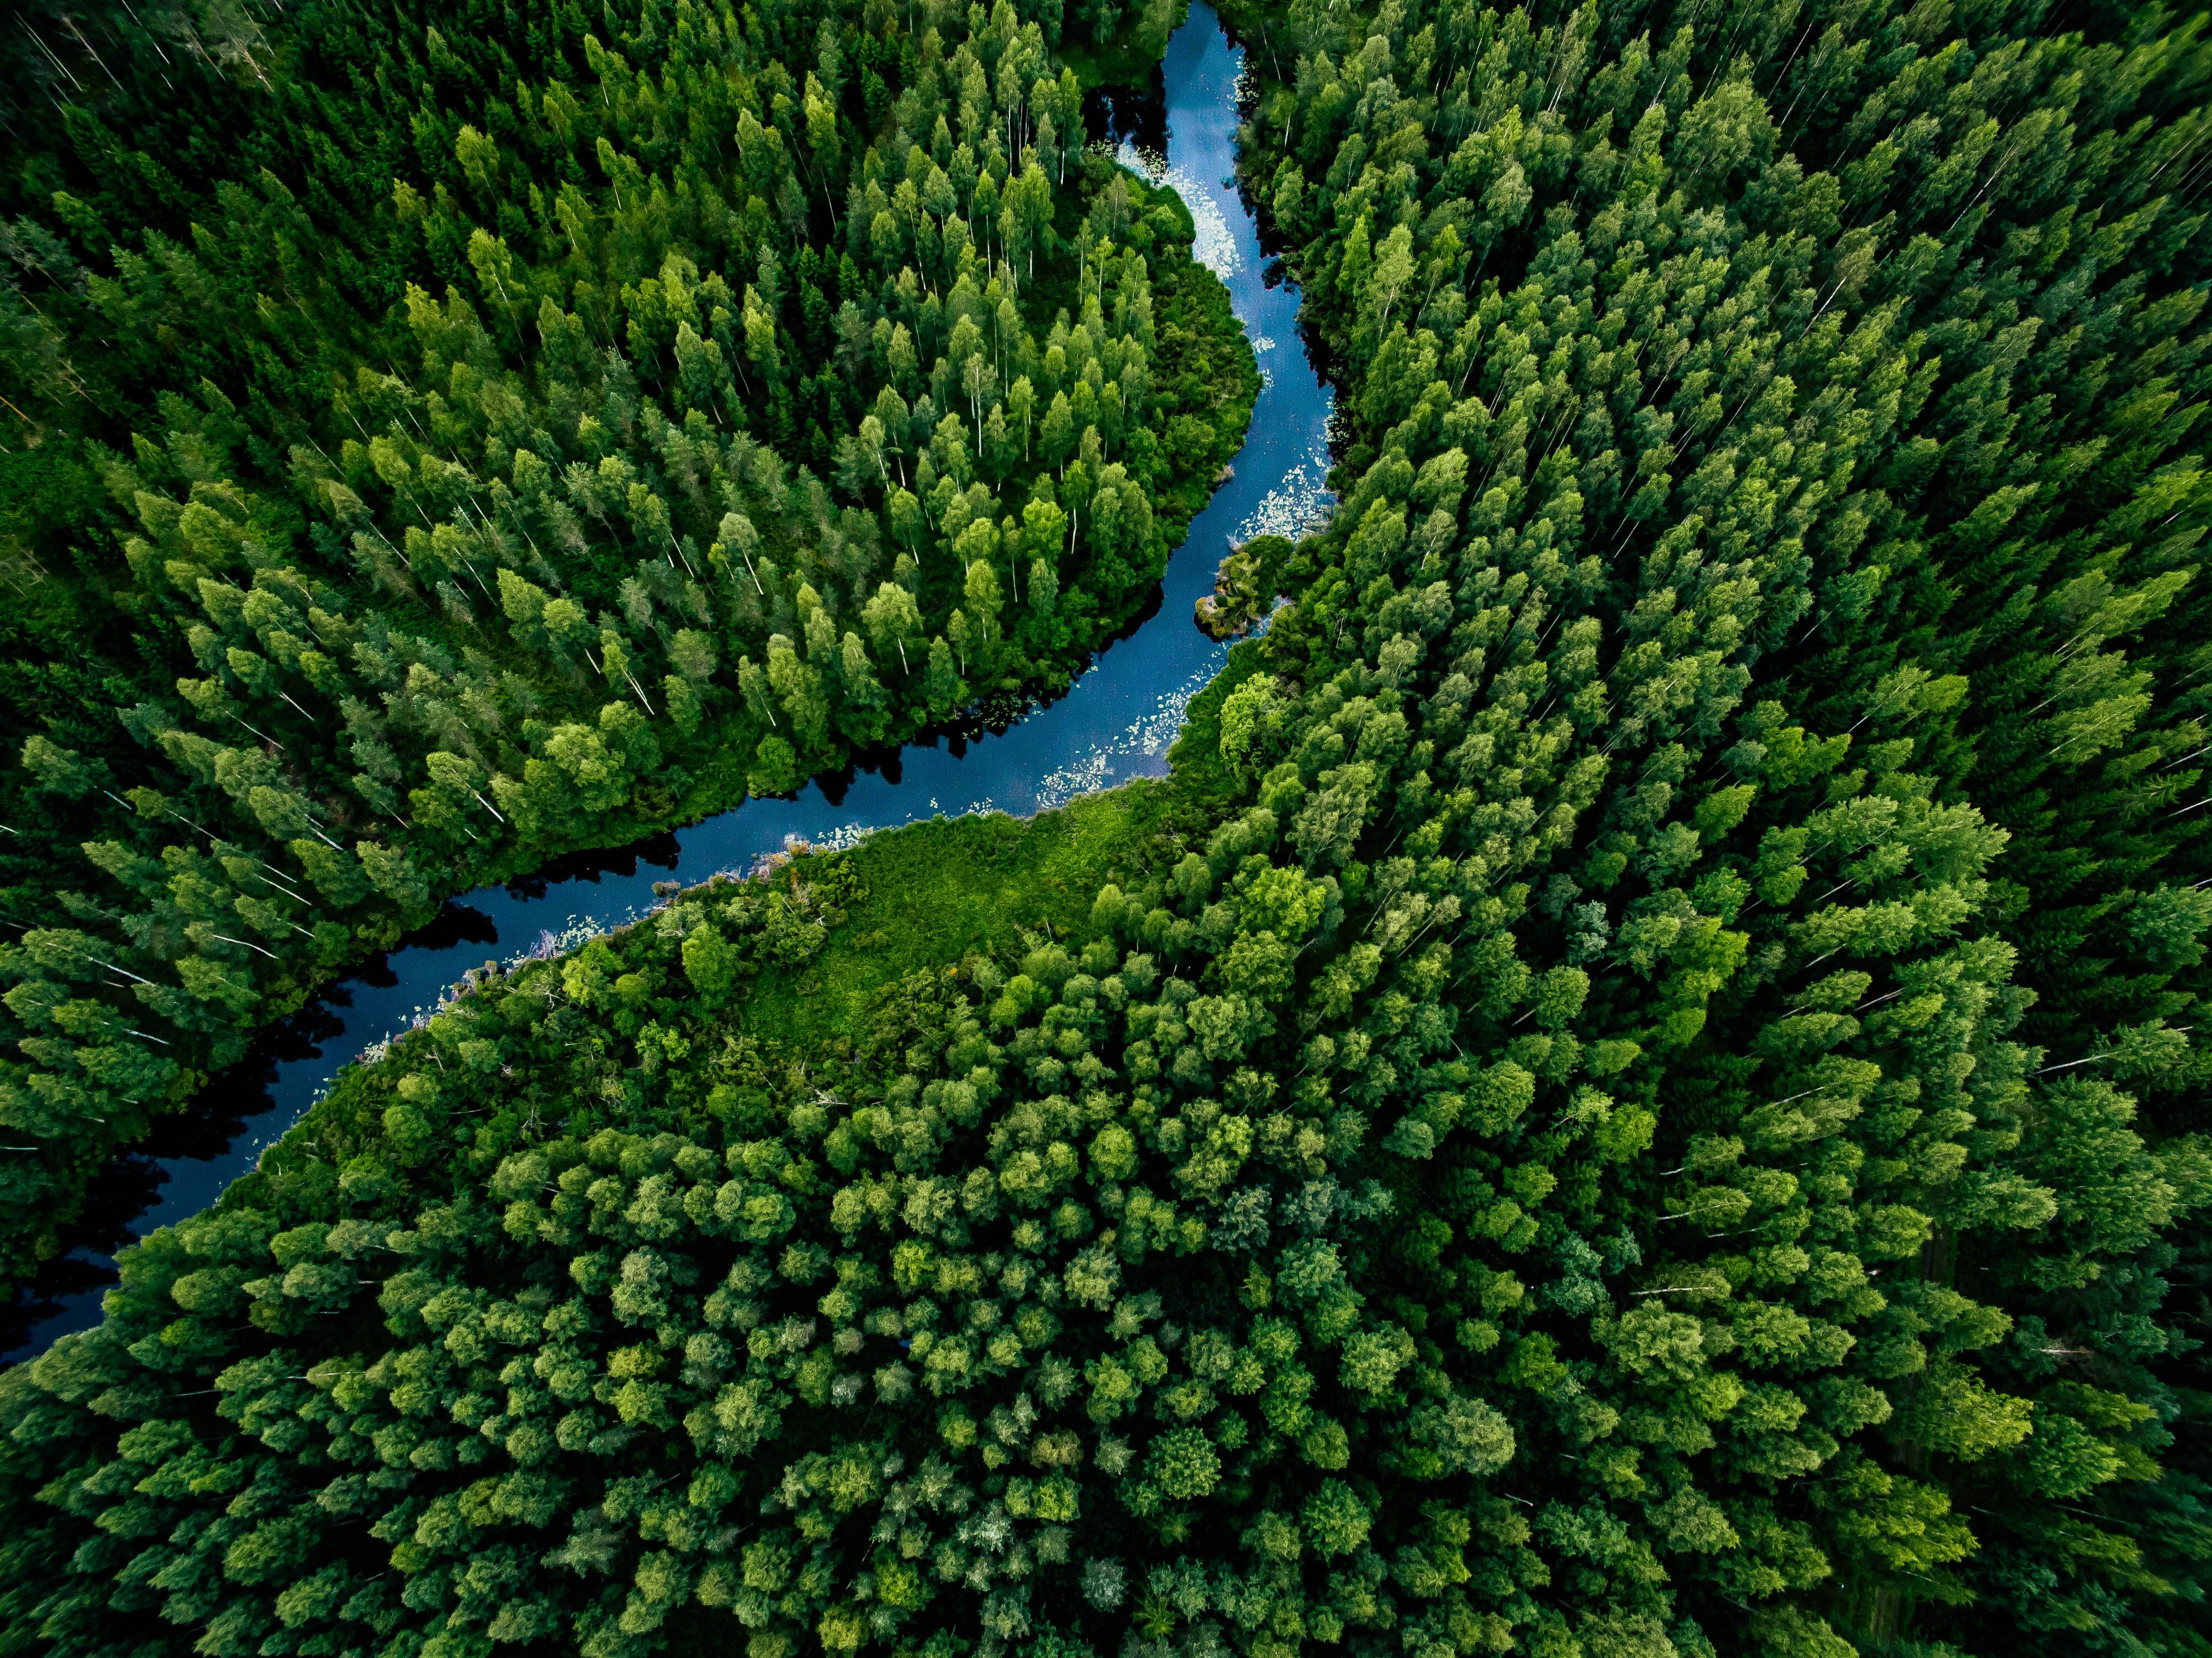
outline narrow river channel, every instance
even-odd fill
[[[60,1335],[94,1325],[115,1271],[111,1249],[205,1208],[283,1134],[362,1051],[427,1015],[463,972],[484,962],[567,948],[652,908],[654,883],[742,871],[797,840],[819,847],[848,845],[871,830],[945,816],[996,811],[1025,816],[1136,777],[1161,774],[1187,704],[1221,666],[1227,652],[1196,629],[1192,612],[1230,544],[1265,531],[1295,534],[1324,509],[1330,394],[1304,355],[1297,327],[1297,290],[1265,283],[1257,228],[1231,185],[1242,51],[1231,46],[1212,9],[1200,0],[1170,41],[1163,69],[1166,144],[1164,156],[1120,136],[1121,160],[1178,191],[1197,223],[1196,256],[1222,278],[1256,352],[1263,381],[1244,448],[1165,571],[1160,605],[1139,628],[1104,651],[1066,695],[999,734],[908,747],[882,766],[783,799],[758,799],[628,853],[566,861],[537,877],[456,898],[430,926],[331,988],[314,1005],[271,1029],[256,1047],[260,1060],[227,1075],[94,1185],[80,1243],[0,1313],[6,1362],[32,1357]]]

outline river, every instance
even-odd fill
[[[560,859],[536,877],[455,898],[429,926],[329,989],[313,1005],[264,1033],[250,1063],[226,1074],[94,1182],[76,1243],[0,1315],[6,1362],[33,1356],[60,1335],[96,1324],[105,1289],[116,1281],[112,1250],[208,1206],[305,1112],[362,1051],[427,1016],[465,970],[486,962],[568,948],[653,908],[655,883],[749,870],[760,858],[800,840],[817,847],[848,845],[872,830],[945,816],[995,811],[1025,816],[1137,777],[1161,775],[1188,702],[1221,667],[1228,650],[1198,630],[1192,614],[1229,545],[1265,531],[1294,534],[1324,511],[1331,397],[1300,345],[1296,288],[1266,283],[1257,228],[1231,183],[1243,51],[1231,46],[1212,9],[1200,2],[1170,39],[1161,70],[1161,96],[1102,100],[1109,136],[1126,163],[1175,187],[1194,214],[1196,256],[1221,276],[1256,353],[1263,382],[1243,449],[1164,572],[1160,604],[1140,627],[1105,649],[1065,695],[1000,733],[908,746],[877,769],[811,784],[792,799],[758,799],[625,853]],[[1154,145],[1164,112],[1165,154]]]

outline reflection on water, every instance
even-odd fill
[[[1266,371],[1244,449],[1169,563],[1158,603],[1139,626],[1104,650],[1065,696],[1000,732],[952,736],[881,756],[784,800],[755,800],[702,823],[618,851],[563,855],[527,877],[449,902],[428,926],[362,967],[302,1012],[264,1031],[248,1060],[211,1082],[187,1112],[157,1124],[153,1136],[100,1175],[69,1250],[19,1297],[0,1339],[19,1358],[98,1320],[101,1291],[115,1279],[112,1253],[131,1239],[204,1209],[321,1095],[341,1067],[427,1017],[463,973],[486,962],[556,954],[653,908],[655,883],[743,872],[795,841],[840,848],[880,828],[994,809],[1024,816],[1138,776],[1159,775],[1188,701],[1219,669],[1228,651],[1197,629],[1192,614],[1228,547],[1261,531],[1295,535],[1325,511],[1330,396],[1304,354],[1276,344],[1297,341],[1297,295],[1261,251],[1255,226],[1231,185],[1241,52],[1230,47],[1212,9],[1199,3],[1171,40],[1152,87],[1097,94],[1085,112],[1091,137],[1182,196],[1200,231],[1196,254],[1223,279]]]

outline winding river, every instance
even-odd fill
[[[5,1360],[22,1359],[97,1321],[118,1247],[208,1206],[317,1100],[344,1064],[429,1013],[461,973],[486,961],[562,950],[652,908],[654,883],[745,869],[798,839],[818,847],[848,845],[872,830],[933,817],[995,811],[1025,816],[1136,777],[1161,774],[1187,704],[1221,666],[1227,651],[1199,631],[1191,616],[1229,544],[1264,531],[1296,534],[1324,510],[1329,395],[1301,349],[1295,287],[1267,285],[1256,227],[1231,184],[1242,51],[1231,46],[1212,9],[1200,0],[1170,41],[1163,67],[1166,153],[1144,148],[1147,128],[1157,143],[1158,105],[1143,108],[1134,131],[1109,130],[1124,162],[1177,190],[1194,216],[1197,257],[1223,278],[1256,353],[1263,380],[1244,448],[1167,568],[1159,606],[1139,628],[1104,651],[1063,697],[999,734],[908,746],[875,770],[810,785],[793,799],[759,799],[623,853],[562,860],[534,878],[453,899],[431,925],[329,990],[314,1005],[264,1033],[252,1061],[224,1077],[95,1181],[76,1244],[0,1315]],[[1109,112],[1113,130],[1128,126],[1126,100]]]

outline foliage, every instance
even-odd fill
[[[71,106],[11,161],[4,392],[18,425],[0,518],[15,591],[0,679],[21,764],[0,779],[0,887],[21,940],[0,949],[0,1117],[10,1140],[0,1262],[16,1271],[52,1246],[86,1175],[342,965],[392,942],[446,894],[798,783],[860,752],[1058,690],[1142,604],[1247,417],[1257,378],[1218,282],[1192,261],[1182,204],[1083,149],[1079,90],[1036,16],[817,4],[757,15],[654,3],[521,23],[494,6],[311,7],[251,63],[160,58],[179,10],[101,24],[137,46],[131,84]]]
[[[106,1325],[3,1379],[14,1639],[58,1651],[339,1652],[548,1638],[611,1655],[688,1642],[959,1653],[1477,1655],[2200,1650],[2208,1546],[2200,1347],[2212,1149],[2192,1130],[2203,953],[2197,574],[2203,218],[2178,193],[2203,131],[2195,26],[2089,7],[2058,33],[2037,8],[1595,8],[1540,15],[1395,0],[1372,13],[1304,0],[1243,23],[1257,44],[1243,155],[1349,411],[1335,517],[1271,563],[1291,602],[1214,688],[1177,756],[1188,841],[1031,831],[1012,891],[960,917],[957,883],[912,902],[943,929],[828,1015],[813,1051],[773,1042],[777,975],[863,977],[853,932],[910,853],[815,860],[680,896],[647,924],[471,990],[333,1096],[222,1206],[135,1252]]]
[[[2201,641],[2195,562],[2205,512],[2188,438],[2199,404],[2203,219],[2167,169],[2193,141],[2202,94],[2191,31],[2097,9],[2060,27],[2031,8],[1888,16],[1820,5],[1728,13],[1641,6],[1542,18],[1418,3],[1364,20],[1313,6],[1250,24],[1271,73],[1253,102],[1243,166],[1361,406],[1357,466],[1413,468],[1413,490],[1472,479],[1473,516],[1510,528],[1547,518],[1600,554],[1594,634],[1616,768],[1652,713],[1622,695],[1710,695],[1710,671],[1684,659],[1718,605],[1751,640],[1739,741],[1700,771],[1654,753],[1612,827],[1539,887],[1539,937],[1571,961],[1619,916],[1621,878],[1652,878],[1742,812],[1827,772],[1801,814],[1872,794],[1834,894],[1864,894],[1915,862],[1877,811],[1985,814],[2008,844],[1972,920],[2019,964],[2008,1014],[2033,1084],[2018,1096],[1978,1059],[1969,1112],[2014,1186],[1973,1192],[1980,1231],[1939,1212],[1918,1275],[2000,1309],[1983,1365],[2040,1448],[2007,1454],[1978,1430],[1948,1446],[1940,1408],[1898,1418],[1886,1479],[1938,1477],[1959,1516],[1954,1565],[1844,1529],[1822,1539],[1820,1602],[1862,1643],[1916,1631],[1962,1645],[2187,1643],[2205,1586],[2203,1230],[2168,1232],[2203,1197],[2193,1112],[2204,1062],[2185,1033],[2202,991]],[[1752,1068],[1771,1003],[1729,991],[1651,1102],[1665,1163],[1799,1090]],[[1745,879],[1746,993],[1763,979],[1771,873],[1820,843],[1824,816],[1779,816]],[[1876,974],[1852,1017],[1921,993]],[[1688,790],[1709,800],[1668,830],[1664,802]],[[2089,1448],[2081,1409],[2100,1415],[2106,1449]]]
[[[1587,1520],[1553,1502],[1534,1531],[1512,1501],[1516,1448],[1549,1430],[1565,1365],[1516,1313],[1587,1291],[1518,1277],[1554,1186],[1540,1145],[1485,1199],[1473,1164],[1443,1178],[1455,1214],[1480,1211],[1461,1242],[1429,1191],[1437,1136],[1503,1140],[1542,1084],[1509,1059],[1478,1071],[1451,1057],[1451,1015],[1405,994],[1410,974],[1443,975],[1449,951],[1355,926],[1332,859],[1299,859],[1267,807],[1252,807],[1133,898],[1102,890],[1079,949],[1041,940],[1006,972],[988,960],[897,982],[853,1058],[799,1065],[732,1029],[723,1010],[749,974],[806,959],[855,896],[844,858],[683,893],[647,924],[476,987],[335,1093],[219,1210],[134,1252],[106,1325],[8,1377],[18,1478],[95,1446],[120,1512],[95,1528],[124,1547],[24,1607],[50,1631],[215,1619],[225,1643],[560,1637],[640,1651],[733,1615],[760,1644],[921,1640],[933,1630],[1103,1643],[1132,1616],[1155,1639],[1228,1612],[1262,1640],[1332,1639],[1411,1619],[1492,1639],[1559,1619],[1516,1588],[1575,1558]],[[1711,1324],[1652,1307],[1618,1320],[1615,1363],[1690,1442],[1742,1395],[1731,1346],[1807,1340],[1808,1320],[1754,1294]],[[1294,1017],[1269,977],[1303,944],[1334,963],[1311,1007]],[[1684,1484],[1664,1521],[1694,1540],[1729,1522]],[[18,1546],[26,1564],[110,1504],[91,1496]],[[1724,1171],[1692,1203],[1719,1208],[1774,1191]],[[1926,1222],[1899,1214],[1878,1247],[1911,1250]],[[175,1414],[183,1374],[212,1379],[206,1406]],[[1349,997],[1387,972],[1393,988],[1348,1018]],[[1384,1502],[1382,1473],[1425,1487],[1420,1502]],[[1560,997],[1537,994],[1547,1029],[1571,1021]]]

